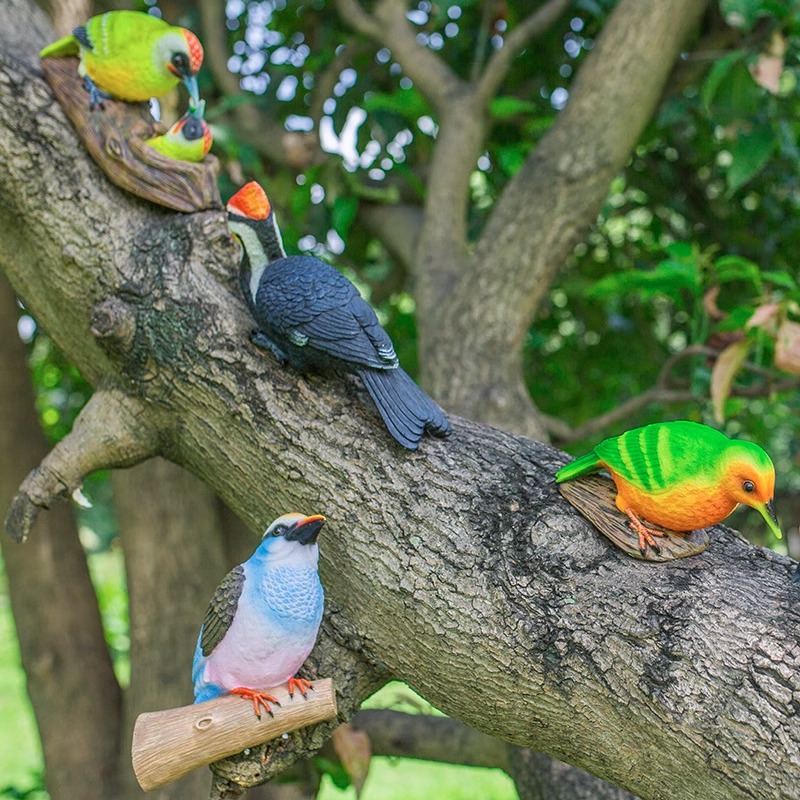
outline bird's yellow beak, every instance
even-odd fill
[[[774,506],[774,501],[771,500],[765,503],[755,506],[765,520],[772,531],[778,539],[783,538],[779,525]]]

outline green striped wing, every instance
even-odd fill
[[[561,483],[586,474],[598,471],[601,467],[597,456],[594,451],[578,458],[559,469],[555,477],[556,483]]]
[[[649,492],[659,492],[673,487],[681,481],[707,475],[711,481],[716,474],[720,453],[731,443],[728,438],[712,428],[685,420],[665,423],[657,423],[628,431],[617,437],[604,440],[594,450],[599,459],[617,474],[639,489]]]

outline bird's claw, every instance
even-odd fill
[[[661,554],[661,548],[656,542],[654,537],[665,537],[666,533],[662,531],[646,526],[633,511],[628,510],[624,513],[629,517],[632,530],[638,534],[639,544],[639,550],[642,556],[646,556],[647,552],[647,547],[650,546],[657,554]]]
[[[97,105],[101,110],[105,109],[104,99],[110,99],[111,96],[98,88],[95,84],[88,76],[84,76],[83,83],[84,87],[89,93],[89,105],[90,111],[94,109]]]
[[[292,677],[288,679],[287,686],[289,695],[293,700],[295,688],[299,690],[304,699],[307,699],[307,693],[310,689],[312,692],[314,688],[311,682],[302,678]]]
[[[229,692],[232,694],[236,694],[253,702],[254,711],[258,719],[261,720],[260,706],[263,706],[264,710],[272,717],[275,717],[269,704],[272,703],[280,708],[280,702],[273,696],[255,689],[244,687],[236,687]]]
[[[282,367],[288,366],[288,357],[264,332],[259,329],[253,329],[250,334],[250,340],[255,346],[269,351],[278,359]]]

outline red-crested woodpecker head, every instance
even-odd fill
[[[189,56],[189,67],[191,74],[196,74],[202,65],[204,56],[203,48],[197,36],[192,32],[187,29],[183,29],[183,35],[186,40]]]
[[[252,220],[264,220],[271,214],[271,206],[269,200],[263,188],[255,181],[251,181],[238,190],[230,199],[227,204],[227,212]]]
[[[192,104],[196,105],[200,101],[197,78],[197,73],[203,61],[203,49],[197,37],[190,31],[177,27],[168,27],[165,33],[158,38],[154,45],[154,60],[158,69],[163,69],[184,83],[191,99]]]

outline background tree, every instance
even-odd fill
[[[183,19],[203,35],[210,69],[204,94],[218,100],[217,130],[231,187],[248,174],[266,178],[271,195],[279,199],[288,241],[306,250],[324,244],[340,257],[384,309],[397,342],[412,322],[414,306],[405,288],[413,283],[419,332],[421,379],[449,409],[520,432],[574,438],[576,431],[537,412],[526,389],[525,378],[554,412],[576,399],[575,421],[609,410],[585,432],[630,417],[632,405],[619,407],[620,398],[656,383],[630,402],[658,416],[658,402],[703,398],[717,354],[704,350],[715,312],[706,291],[721,283],[733,311],[726,324],[742,341],[744,316],[774,300],[780,309],[770,318],[776,327],[787,319],[796,287],[777,246],[766,277],[744,258],[721,263],[707,248],[718,239],[698,226],[697,246],[675,246],[654,272],[630,270],[631,256],[656,260],[664,245],[697,232],[685,221],[694,217],[721,178],[712,168],[728,140],[706,129],[707,161],[687,167],[678,144],[690,151],[702,137],[686,138],[684,127],[728,101],[729,115],[752,111],[742,85],[763,93],[745,71],[744,55],[722,61],[700,100],[684,87],[672,119],[650,120],[681,47],[697,29],[702,7],[686,2],[581,6],[549,2],[526,11],[504,11],[493,4],[435,9],[423,3],[406,16],[404,4],[385,0],[370,7],[340,2],[341,28],[331,24],[331,9],[228,4],[227,26],[219,3],[205,3],[199,19]],[[243,487],[229,484],[230,462],[204,463],[167,416],[162,431],[159,404],[175,410],[173,391],[158,381],[158,371],[182,373],[189,349],[162,348],[167,331],[149,314],[131,353],[103,353],[86,340],[87,293],[72,317],[48,310],[41,291],[16,267],[20,251],[41,264],[42,250],[13,230],[4,230],[5,267],[20,295],[92,382],[126,387],[149,402],[141,416],[158,437],[139,429],[127,435],[148,443],[141,453],[162,452],[197,471],[257,528],[280,496],[295,506],[302,493],[294,467],[274,477],[264,508],[244,507]],[[168,545],[142,510],[129,503],[123,516],[131,531],[126,542],[132,599],[134,673],[142,676],[142,696],[153,675],[144,658],[156,652],[176,670],[191,648],[184,645],[198,596],[208,594],[199,581],[176,607],[172,622],[185,633],[174,637],[158,625],[148,625],[147,574],[156,588],[173,586],[192,566],[164,559],[153,576],[148,537]],[[182,223],[153,211],[144,234],[82,219],[64,238],[69,244],[51,258],[94,266],[99,286],[116,285],[73,237],[113,231],[101,254],[129,277],[117,254],[130,248],[134,262],[145,238],[196,261]],[[209,549],[194,541],[209,570],[221,553],[219,516],[199,486],[187,490],[181,475],[163,467],[160,484],[168,484],[163,509],[185,521],[200,507]],[[711,15],[698,48],[738,39],[754,53],[780,33],[790,40],[794,18],[745,19],[736,32]],[[46,218],[37,204],[26,204],[13,152],[32,145],[33,129],[5,128],[9,168],[6,202],[35,228]],[[389,670],[354,665],[352,704],[391,673],[407,677],[433,699],[442,692],[401,653]],[[646,167],[667,163],[692,173],[671,180],[695,188],[694,203],[668,208]],[[776,385],[771,331],[755,332],[758,360],[739,389],[762,394]],[[537,337],[527,330],[557,271],[571,257],[576,278],[550,291],[553,305]],[[769,155],[787,142],[762,130],[781,131],[790,109],[765,105],[759,146]],[[48,35],[28,28],[16,41],[3,44],[11,64],[28,62]],[[210,245],[202,264],[233,262],[211,222],[187,230]],[[545,736],[547,749],[614,779],[619,767],[598,764]],[[360,108],[368,112],[355,143],[342,136],[338,155],[330,155],[332,137],[318,134],[357,123]],[[177,303],[165,317],[181,320],[180,341],[190,342],[194,318],[190,304]],[[449,699],[448,710],[516,741],[532,741],[463,712],[461,701]],[[310,381],[311,391],[347,437],[348,423],[328,402],[324,384]],[[67,130],[47,134],[48,145],[84,158]],[[349,614],[363,589],[343,581],[334,596]],[[396,529],[398,519],[358,517],[355,525]],[[769,406],[783,433],[794,423],[779,401]],[[577,360],[583,381],[603,388],[590,394],[564,368]],[[691,365],[688,384],[674,389],[672,367]],[[176,487],[197,495],[184,512],[174,506]],[[103,181],[90,166],[78,164],[81,186]],[[738,189],[735,154],[728,151],[728,189]],[[369,464],[388,457],[375,433]],[[258,461],[231,445],[239,470]],[[355,637],[372,628],[357,618],[345,627]],[[626,777],[628,788],[648,789],[648,776]],[[296,376],[274,374],[276,383],[294,392]],[[306,453],[305,437],[326,434],[298,432],[291,445]],[[613,178],[622,170],[643,133],[645,138],[624,177]],[[608,370],[595,355],[596,337],[606,346]],[[156,385],[145,385],[144,364],[156,365]],[[600,211],[601,227],[574,250]],[[614,331],[637,328],[636,347]],[[165,16],[178,20],[183,9],[163,3]],[[766,231],[779,215],[774,207],[762,220]],[[774,777],[763,784],[776,796],[783,790]],[[348,493],[340,491],[330,506],[344,508]],[[529,759],[520,756],[512,769],[523,775]],[[785,377],[776,379],[784,392],[795,388]],[[273,11],[266,31],[256,18]],[[596,283],[590,304],[579,298]],[[763,157],[749,176],[768,166]],[[275,414],[291,432],[297,425]],[[149,261],[140,273],[153,280]],[[490,479],[492,502],[501,497]],[[636,355],[630,371],[618,368]],[[638,171],[649,193],[635,184]],[[750,258],[761,255],[751,240]],[[427,597],[420,584],[413,597]]]

